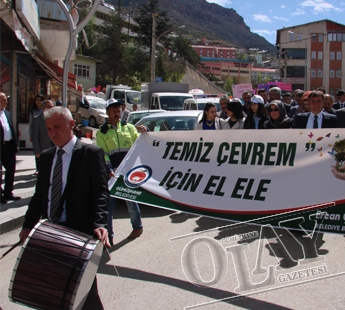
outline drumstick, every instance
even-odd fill
[[[110,253],[107,247],[105,247],[105,249],[109,257],[110,260],[111,258]],[[115,265],[113,265],[115,271],[118,277],[120,276]]]
[[[15,244],[8,250],[0,257],[0,260],[4,257],[9,253],[21,243],[21,240],[20,240]]]

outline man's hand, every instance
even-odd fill
[[[27,228],[23,228],[19,235],[19,237],[22,245],[24,243],[28,236],[31,230],[32,229]]]
[[[345,172],[341,172],[337,170],[340,169],[345,170],[345,164],[341,166],[332,166],[332,172],[336,178],[341,180],[345,180]]]
[[[105,246],[109,248],[110,246],[109,240],[108,237],[108,231],[104,228],[101,227],[99,228],[94,229],[94,233],[97,237]]]
[[[110,178],[115,177],[115,173],[113,171],[108,174],[108,179],[112,179]]]
[[[146,126],[141,125],[139,126],[135,126],[139,133],[147,132],[147,130]]]
[[[38,154],[35,154],[36,158],[40,158],[40,153],[36,153]]]

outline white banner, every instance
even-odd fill
[[[341,205],[345,203],[345,181],[334,178],[330,167],[336,164],[336,160],[345,156],[345,147],[341,156],[341,143],[345,145],[345,129],[318,129],[314,130],[280,129],[277,130],[236,130],[169,132],[149,132],[140,136],[116,172],[117,180],[111,191],[115,196],[148,204],[202,214],[223,214],[227,214],[260,215],[281,213],[322,204]]]

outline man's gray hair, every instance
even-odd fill
[[[272,91],[276,92],[275,93],[280,95],[281,97],[282,92],[280,88],[278,87],[273,87],[269,89],[269,92]]]
[[[47,119],[51,118],[54,114],[58,114],[62,115],[68,120],[73,120],[73,117],[69,109],[65,107],[60,106],[56,106],[52,108],[45,111],[44,112],[44,118]]]
[[[53,104],[54,107],[55,105],[53,101],[48,99],[49,100],[44,100],[41,104],[41,108],[46,108],[47,103],[49,102]]]
[[[226,103],[229,103],[230,101],[229,97],[225,95],[223,95],[219,98],[219,102],[223,100],[226,100]]]

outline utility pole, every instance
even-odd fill
[[[155,62],[156,44],[156,18],[158,15],[156,11],[153,11],[151,17],[152,15],[152,32],[151,55],[151,82],[155,82]]]

